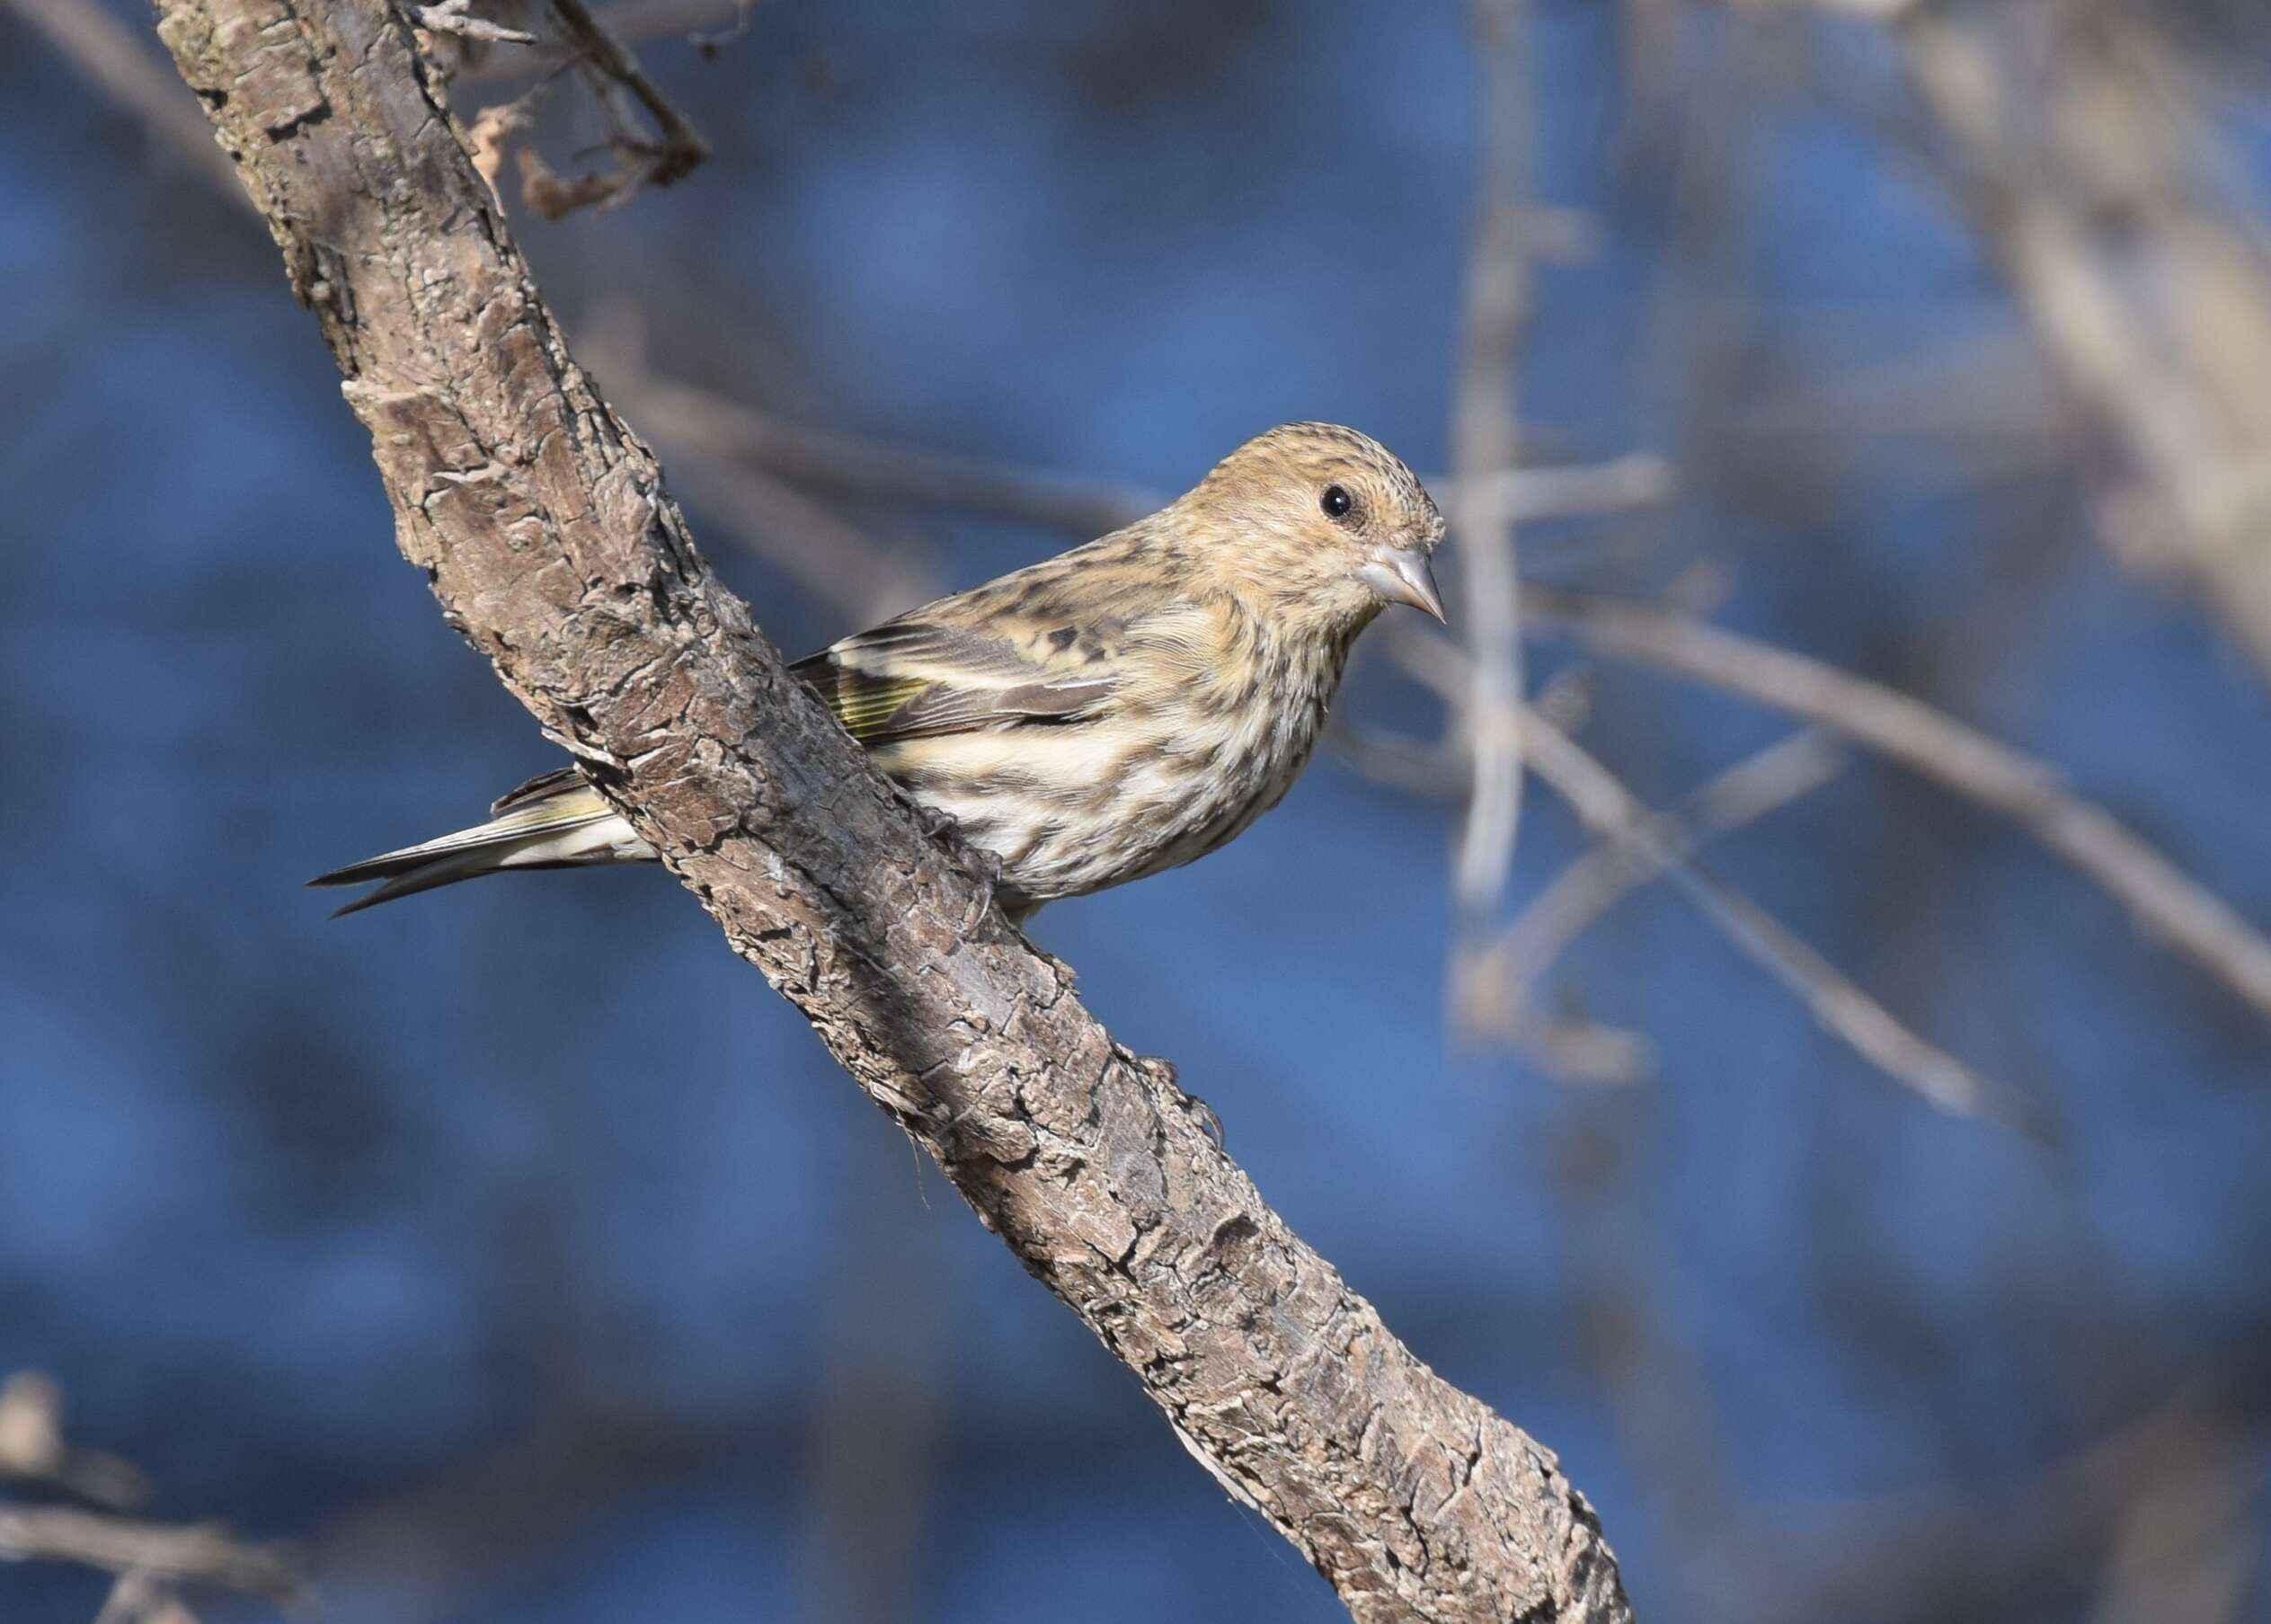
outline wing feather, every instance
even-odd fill
[[[901,620],[847,638],[790,669],[812,687],[854,738],[869,746],[960,732],[1076,721],[1093,714],[1107,702],[1119,682],[1096,663],[1055,662],[1021,648],[1009,638],[934,621]]]

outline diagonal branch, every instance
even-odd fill
[[[659,138],[652,144],[636,143],[648,166],[642,179],[647,183],[666,187],[685,177],[709,157],[709,145],[680,111],[664,96],[639,64],[634,54],[579,0],[549,0],[565,41],[592,75],[603,102],[617,109],[620,127],[627,132],[636,127],[623,102],[637,105],[652,122]]]
[[[129,1460],[69,1442],[64,1434],[62,1391],[53,1379],[39,1371],[16,1371],[0,1385],[0,1478],[45,1485],[109,1512],[137,1510],[148,1496],[148,1479]]]
[[[1853,741],[2015,821],[2039,843],[2096,883],[2122,904],[2151,939],[2183,954],[2267,1018],[2271,1018],[2271,943],[2226,902],[2111,815],[2064,788],[2055,768],[1999,742],[1913,697],[1812,659],[1672,612],[1624,600],[1532,584],[1524,610],[1533,626],[1576,640],[1601,655],[1657,666],[1832,728]]]
[[[0,1561],[71,1563],[169,1581],[230,1589],[290,1604],[306,1599],[306,1587],[288,1562],[272,1549],[239,1543],[216,1526],[162,1524],[72,1507],[0,1504]]]
[[[671,422],[670,439],[710,457],[744,461],[787,480],[839,496],[902,504],[930,515],[943,510],[978,514],[1056,530],[1083,541],[1123,527],[1162,505],[1173,493],[1043,472],[796,423],[679,379],[635,372],[618,392],[638,416]],[[1427,475],[1425,484],[1456,502],[1468,489],[1510,523],[1621,512],[1658,504],[1671,493],[1671,471],[1663,457],[1649,453],[1630,453],[1600,463],[1496,469],[1467,487],[1447,474]]]
[[[1876,1000],[1748,896],[1685,859],[1656,828],[1645,803],[1551,722],[1531,709],[1523,717],[1525,760],[1566,801],[1595,838],[1627,845],[1663,874],[1735,945],[1806,1007],[1819,1025],[1881,1069],[1943,1111],[1964,1114],[1988,1113],[2021,1126],[2034,1127],[2027,1104],[1912,1032]]]
[[[932,513],[954,510],[1008,519],[1089,539],[1129,524],[1161,505],[1158,493],[1131,487],[1081,482],[910,447],[892,445],[788,422],[725,396],[664,377],[643,376],[625,398],[640,417],[670,421],[670,439],[714,458],[744,461],[787,479],[847,497],[887,499]]]
[[[315,312],[373,447],[406,555],[426,571],[446,613],[717,918],[731,945],[795,1004],[856,1082],[923,1146],[979,1215],[1134,1375],[1195,1457],[1316,1564],[1359,1620],[1622,1620],[1631,1616],[1596,1518],[1548,1450],[1426,1368],[1221,1155],[1167,1072],[1115,1045],[1072,992],[1067,974],[990,912],[963,933],[976,886],[804,688],[699,556],[655,464],[572,360],[401,20],[380,0],[160,0],[160,30],[282,248],[292,288]]]
[[[1665,828],[1631,792],[1535,706],[1524,706],[1521,719],[1525,764],[1558,794],[1594,838],[1630,851],[1653,873],[1665,874],[1719,932],[1806,1006],[1821,1025],[1884,1071],[1945,1111],[1963,1113],[1986,1111],[2030,1128],[2029,1113],[2009,1091],[1992,1085],[1901,1024],[1890,1012],[1746,895],[1688,862]],[[1406,669],[1456,706],[1465,697],[1468,655],[1440,634],[1406,629],[1388,644]],[[1488,954],[1459,972],[1454,989],[1462,1006],[1471,998],[1478,983],[1471,978],[1490,961]]]
[[[1678,806],[1613,833],[1566,866],[1530,901],[1500,937],[1476,958],[1462,978],[1461,1012],[1468,1023],[1518,1041],[1536,1024],[1529,1007],[1534,984],[1578,936],[1625,896],[1693,857],[1702,847],[1823,785],[1844,768],[1848,756],[1823,730],[1809,728],[1786,737],[1715,777]]]
[[[2271,264],[2246,227],[2211,206],[2214,143],[2195,98],[2169,93],[2175,57],[2151,5],[1947,5],[1921,0],[1736,0],[1754,13],[1801,6],[1878,24],[1935,138],[1938,169],[2004,275],[2017,306],[2073,395],[2119,445],[2140,491],[2107,505],[2107,534],[2124,562],[2160,567],[2183,577],[2266,677],[2271,672]]]
[[[1993,21],[1910,4],[1898,8],[1892,34],[1912,86],[1952,150],[1954,184],[2009,280],[2020,308],[2079,397],[2115,433],[2165,517],[2159,538],[2171,561],[2267,677],[2271,677],[2271,392],[2263,371],[2271,361],[2271,265],[2229,223],[2196,208],[2188,115],[2142,94],[2129,58],[2160,54],[2149,8],[2080,7],[2072,19],[2045,11],[2059,29],[2101,35],[2090,48],[2058,50],[2048,83],[2029,79],[2008,58],[2042,58],[2040,39],[1998,49]],[[2072,131],[2087,126],[2119,160],[2113,171],[2150,176],[2142,187],[2104,174]],[[2038,117],[2051,129],[2036,154],[2023,126]]]

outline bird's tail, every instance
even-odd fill
[[[488,874],[512,869],[548,868],[616,862],[656,860],[657,855],[590,785],[572,766],[533,779],[493,803],[490,821],[423,843],[388,852],[315,877],[310,885],[328,886],[384,882],[333,912],[335,918],[407,895]]]

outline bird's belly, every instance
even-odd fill
[[[954,821],[962,839],[1000,858],[1002,899],[1012,906],[1088,893],[1193,862],[1234,838],[1281,799],[1311,753],[1317,729],[1280,725],[1246,729],[1205,743],[1181,733],[1128,736],[1125,732],[1066,726],[912,741],[878,752],[878,762],[918,801]]]

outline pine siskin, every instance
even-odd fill
[[[1310,757],[1355,637],[1387,604],[1406,604],[1443,618],[1429,562],[1445,530],[1436,505],[1404,463],[1368,436],[1338,425],[1296,422],[1249,439],[1176,501],[1122,530],[848,637],[793,667],[891,777],[1000,869],[994,895],[1016,921],[1050,900],[1087,893],[1186,864],[1222,846],[1280,801]],[[339,913],[495,871],[654,859],[657,855],[572,767],[533,780],[495,803],[489,822],[321,875],[313,885],[385,882]]]

